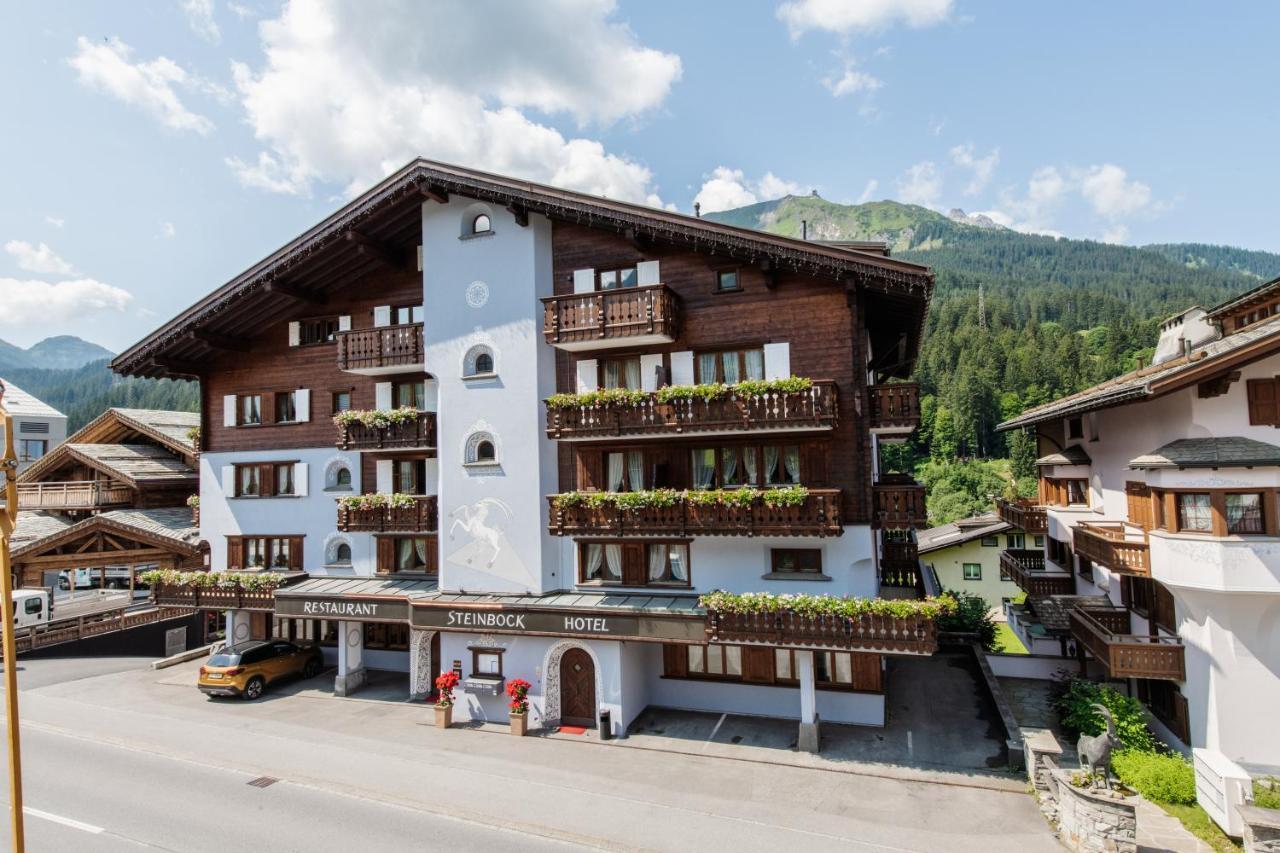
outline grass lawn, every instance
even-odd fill
[[[996,652],[1011,654],[1028,654],[1028,651],[1006,622],[996,623]]]
[[[1173,805],[1160,803],[1160,807],[1178,819],[1187,830],[1220,853],[1239,853],[1243,848],[1227,836],[1200,805]]]

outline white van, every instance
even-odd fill
[[[13,616],[15,629],[19,631],[29,630],[48,623],[51,617],[52,591],[31,589],[19,589],[13,591]]]

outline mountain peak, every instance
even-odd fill
[[[961,208],[952,208],[948,214],[948,218],[955,222],[981,228],[1009,230],[1007,227],[995,221],[985,214],[979,213],[968,214]]]
[[[75,369],[91,362],[114,357],[114,353],[101,346],[72,335],[59,335],[46,338],[26,349],[21,348],[0,340],[0,370],[27,369]]]

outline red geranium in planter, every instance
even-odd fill
[[[527,694],[532,685],[524,679],[515,678],[506,683],[506,692],[510,699],[509,710],[511,714],[522,715],[526,714],[528,710]]]
[[[442,672],[435,680],[435,686],[439,694],[435,702],[438,707],[451,707],[453,703],[453,690],[458,686],[460,679],[456,672],[449,670]]]

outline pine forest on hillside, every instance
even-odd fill
[[[107,360],[98,360],[76,369],[13,369],[5,372],[5,378],[68,416],[68,435],[83,426],[110,407],[197,411],[200,403],[199,386],[196,382],[129,378],[120,377],[111,371]]]

